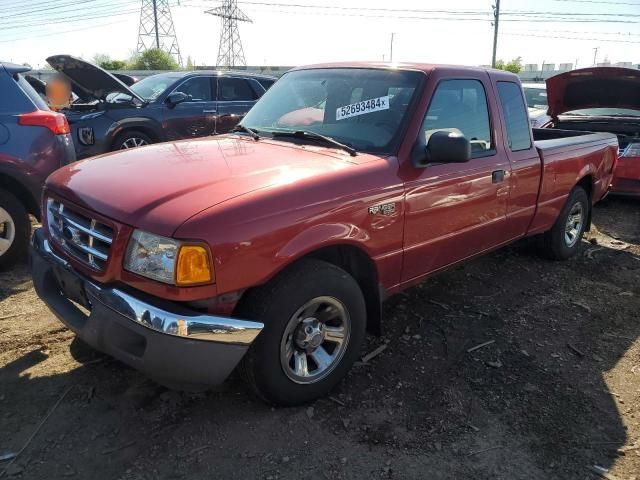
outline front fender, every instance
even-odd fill
[[[127,118],[114,122],[109,129],[106,136],[110,145],[114,141],[115,137],[127,129],[139,129],[150,132],[155,139],[160,142],[166,141],[166,137],[161,125],[161,123],[153,119],[146,117],[130,117],[132,118]]]
[[[369,254],[365,245],[370,238],[369,232],[356,225],[349,223],[328,223],[324,224],[315,225],[299,233],[289,241],[277,252],[275,256],[279,263],[283,261],[289,262],[306,255],[313,251],[330,246],[337,245],[351,245],[359,248]]]

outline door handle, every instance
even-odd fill
[[[505,175],[505,170],[497,170],[492,172],[492,183],[499,183],[504,181]]]
[[[217,110],[203,110],[203,113],[217,113]]]

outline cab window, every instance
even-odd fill
[[[218,81],[218,101],[253,101],[257,99],[256,93],[245,79],[228,77],[221,77]]]
[[[209,77],[194,77],[187,80],[182,84],[176,88],[175,92],[181,92],[190,96],[189,101],[195,102],[200,101],[212,101],[211,83],[210,82]]]
[[[527,112],[523,98],[522,89],[515,83],[502,81],[497,83],[498,92],[503,112],[507,132],[508,146],[511,151],[528,150],[531,146],[530,129]]]
[[[457,80],[445,80],[439,83],[433,96],[422,127],[425,144],[427,144],[430,136],[437,131],[444,131],[453,132],[464,135],[471,143],[473,157],[485,156],[493,151],[487,100],[484,88],[481,82],[477,80]]]

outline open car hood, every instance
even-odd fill
[[[121,81],[105,70],[97,66],[85,61],[69,55],[54,55],[46,59],[49,64],[53,68],[67,77],[73,84],[75,93],[82,98],[88,96],[100,100],[105,100],[107,96],[112,93],[122,93],[131,96],[144,104],[144,100],[131,90]]]
[[[569,111],[591,108],[619,108],[640,110],[640,70],[611,67],[598,67],[575,70],[557,75],[546,80],[547,90],[547,98],[549,106],[548,113],[552,118]]]

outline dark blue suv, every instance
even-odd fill
[[[254,104],[275,81],[273,77],[232,72],[200,71],[161,73],[144,78],[128,87],[113,75],[92,64],[68,55],[57,55],[47,59],[48,63],[72,82],[74,91],[79,97],[64,112],[70,123],[78,157],[82,158],[120,149],[137,147],[152,143],[211,135],[229,132],[242,118]]]
[[[46,177],[56,169],[75,160],[75,154],[69,126],[64,115],[51,111],[45,102],[23,76],[31,68],[20,65],[0,62],[0,268],[5,268],[26,255],[31,229],[30,214],[40,219],[40,195]]]

